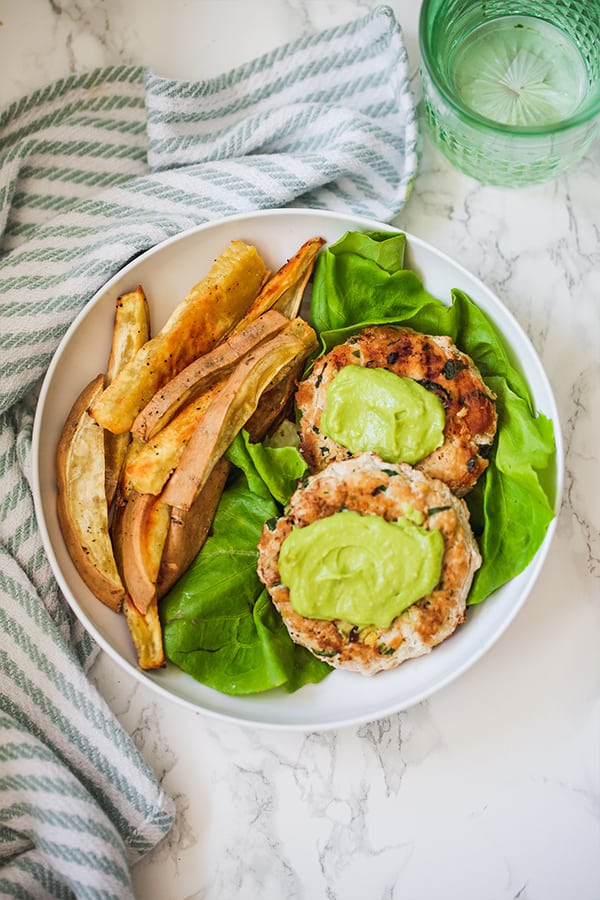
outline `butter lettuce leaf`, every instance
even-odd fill
[[[528,385],[500,331],[492,320],[461,290],[452,290],[450,305],[431,295],[414,272],[401,268],[405,248],[395,232],[389,233],[390,253],[384,255],[385,233],[372,234],[348,233],[320,254],[315,271],[311,308],[311,322],[319,332],[324,353],[368,324],[394,323],[402,324],[424,333],[447,335],[475,361],[487,385],[497,394],[498,431],[487,472],[466,498],[474,531],[481,549],[483,563],[474,580],[468,603],[479,603],[524,569],[534,556],[554,515],[555,498],[553,488],[556,463],[553,423],[536,409]]]
[[[288,502],[298,483],[308,469],[295,446],[274,447],[264,443],[251,444],[247,432],[243,430],[228,450],[228,459],[244,471],[253,488],[257,493],[271,496],[283,506]]]
[[[391,244],[386,253],[382,233],[377,233],[375,237],[351,231],[339,241],[320,253],[316,263],[311,297],[310,322],[323,340],[326,332],[343,330],[361,323],[374,323],[394,319],[408,322],[418,309],[422,308],[426,293],[417,274],[403,267],[406,236],[394,234],[387,237]],[[434,297],[430,297],[433,317],[440,315],[439,302]]]
[[[469,597],[470,605],[482,601],[510,578],[524,570],[535,554],[554,515],[550,498],[554,499],[550,486],[555,462],[553,423],[545,416],[532,416],[528,401],[516,395],[502,378],[489,376],[486,381],[496,394],[500,426],[490,464],[483,480],[467,498],[474,530],[477,534],[484,563],[476,575]]]

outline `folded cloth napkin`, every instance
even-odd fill
[[[190,227],[236,212],[283,206],[326,208],[389,220],[404,204],[416,167],[416,128],[402,34],[390,8],[379,7],[363,18],[291,43],[217,78],[197,83],[171,81],[136,67],[115,67],[66,78],[13,104],[0,115],[0,464],[2,479],[0,537],[0,895],[25,897],[132,897],[131,866],[169,831],[174,815],[173,804],[86,675],[97,649],[59,592],[43,550],[31,496],[31,435],[38,385],[68,325],[97,289],[135,255]]]

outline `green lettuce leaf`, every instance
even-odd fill
[[[481,602],[506,581],[523,571],[534,556],[554,515],[553,509],[554,495],[550,486],[555,469],[555,449],[553,423],[543,415],[533,416],[528,401],[515,394],[503,378],[488,376],[487,382],[496,394],[500,427],[488,470],[481,484],[466,498],[484,562],[476,574],[469,598],[470,605]]]
[[[395,320],[408,321],[423,302],[425,289],[415,272],[402,268],[406,240],[403,234],[388,235],[389,247],[383,252],[387,245],[382,234],[378,233],[374,237],[351,231],[335,244],[319,254],[316,264],[311,299],[310,322],[324,341],[324,333],[341,330],[362,323]],[[431,297],[433,315],[439,315],[439,301]],[[331,346],[339,341],[333,335],[327,345]]]
[[[330,667],[293,642],[257,575],[257,545],[264,522],[281,514],[281,508],[267,487],[267,482],[277,485],[278,492],[288,476],[278,471],[280,461],[284,461],[284,473],[290,464],[289,457],[296,455],[296,465],[304,465],[295,449],[287,448],[265,454],[257,450],[266,479],[260,476],[252,460],[254,450],[245,433],[235,439],[228,455],[236,467],[223,495],[215,517],[211,534],[192,565],[160,603],[166,657],[199,681],[224,693],[243,695],[279,687],[292,692],[307,683],[319,681],[332,671]]]
[[[271,496],[283,506],[287,503],[307,469],[306,464],[295,446],[272,447],[265,443],[251,444],[247,432],[242,431],[230,447],[227,455],[232,463],[245,471],[255,493]]]
[[[500,586],[524,570],[535,554],[554,515],[555,446],[553,424],[542,413],[536,413],[527,382],[515,363],[500,331],[484,312],[461,290],[452,290],[450,306],[428,293],[415,273],[400,268],[405,246],[394,232],[389,234],[390,252],[386,257],[382,251],[386,235],[379,232],[374,235],[349,233],[319,255],[312,292],[311,321],[320,333],[323,350],[327,350],[368,324],[392,323],[403,324],[425,333],[447,335],[475,361],[486,383],[498,396],[498,433],[486,475],[466,498],[483,560],[469,596],[469,604],[481,602]]]

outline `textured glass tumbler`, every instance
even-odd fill
[[[425,121],[437,145],[454,166],[482,182],[515,187],[546,181],[557,176],[583,157],[600,128],[600,0],[530,0],[423,0],[419,28]]]

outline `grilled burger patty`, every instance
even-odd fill
[[[488,465],[487,457],[496,433],[497,419],[494,393],[488,389],[472,359],[457,349],[449,337],[424,335],[409,328],[389,325],[375,325],[367,327],[317,360],[309,377],[299,384],[296,395],[296,403],[299,411],[300,451],[311,471],[321,470],[332,461],[348,458],[352,453],[322,432],[320,426],[322,413],[327,403],[327,391],[337,372],[347,365],[386,369],[399,376],[411,378],[438,396],[445,410],[445,424],[442,445],[417,463],[416,467],[433,477],[444,481],[457,496],[462,496],[470,490]]]
[[[264,525],[259,545],[258,573],[283,619],[292,639],[334,667],[350,669],[369,675],[395,667],[405,660],[425,654],[452,634],[465,617],[466,600],[474,574],[481,564],[481,558],[469,524],[469,514],[465,503],[451,492],[447,485],[408,465],[386,463],[373,453],[363,453],[351,458],[334,462],[302,483],[292,497],[285,514],[275,522]],[[351,510],[363,515],[377,515],[391,522],[407,515],[421,517],[424,528],[440,530],[445,542],[439,583],[429,595],[412,604],[387,627],[368,626],[360,628],[344,621],[329,621],[300,616],[291,605],[289,589],[280,581],[279,556],[283,542],[293,528],[301,528],[344,510]]]

